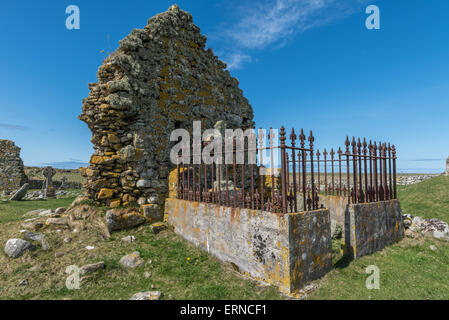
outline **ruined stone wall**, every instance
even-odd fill
[[[23,163],[20,157],[20,148],[15,145],[13,141],[0,139],[0,191],[12,191],[18,189],[22,185],[28,181],[27,176],[25,175]]]
[[[95,150],[90,160],[90,164],[82,173],[87,179],[86,188],[90,198],[112,206],[132,204],[136,202],[141,205],[157,203],[161,206],[168,193],[168,175],[173,166],[169,160],[170,149],[175,144],[169,141],[171,131],[177,128],[183,128],[191,132],[193,120],[201,121],[203,129],[212,128],[217,121],[225,120],[229,128],[253,128],[253,110],[239,88],[238,82],[226,69],[226,64],[220,61],[210,49],[205,49],[206,37],[200,34],[200,29],[193,24],[191,14],[181,10],[175,4],[166,11],[151,18],[144,29],[135,29],[124,39],[120,41],[120,46],[99,68],[97,74],[99,82],[89,84],[90,92],[88,97],[83,100],[83,111],[79,118],[86,123],[92,132],[92,142]]]

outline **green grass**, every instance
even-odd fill
[[[81,183],[85,180],[77,169],[55,169],[56,173],[53,178],[53,181],[61,181],[62,178],[65,177],[67,178],[67,182],[77,182]],[[38,180],[43,180],[45,179],[42,173],[44,168],[38,167],[25,167],[25,172],[29,179]]]
[[[0,299],[128,299],[138,291],[160,290],[164,299],[285,299],[272,285],[265,287],[243,277],[228,266],[186,241],[169,229],[157,235],[152,234],[146,225],[135,229],[113,233],[110,239],[104,240],[95,232],[72,233],[64,228],[61,233],[46,231],[51,250],[46,253],[40,249],[13,260],[0,253]],[[425,238],[404,240],[381,251],[352,261],[342,258],[339,241],[333,241],[333,268],[324,278],[315,281],[319,288],[307,295],[307,299],[449,299],[449,243]],[[449,178],[441,176],[413,185],[399,187],[399,198],[404,212],[429,218],[434,217],[449,221]],[[0,203],[0,242],[3,246],[8,238],[24,236],[19,233],[22,214],[33,209],[44,208],[68,207],[73,198],[42,201],[31,201]],[[69,290],[65,287],[66,267],[73,264],[80,266],[104,260],[107,268],[88,276],[82,283],[80,290]],[[142,268],[131,271],[123,269],[118,262],[121,256],[138,250],[145,261],[152,260],[151,264],[147,263]],[[380,290],[368,290],[364,284],[368,276],[365,272],[368,265],[376,265],[380,270]],[[126,235],[135,235],[138,241],[125,245],[119,240]],[[29,285],[18,288],[17,284],[24,279],[28,279]],[[69,235],[74,240],[70,243],[65,243],[61,240]],[[60,258],[53,257],[58,250],[66,254]],[[90,252],[84,248],[89,244],[96,248]],[[145,279],[144,272],[151,272],[151,278]],[[429,249],[430,244],[438,248],[436,252]]]
[[[181,238],[170,229],[165,230],[155,236],[147,226],[137,228],[115,233],[106,241],[96,232],[83,232],[75,233],[63,228],[59,234],[53,229],[44,230],[51,249],[48,253],[39,248],[33,252],[29,252],[17,259],[9,259],[2,251],[0,255],[0,299],[129,299],[133,294],[141,291],[158,290],[162,292],[162,299],[284,299],[275,286],[260,286],[255,282],[243,277],[227,265]],[[14,237],[24,237],[20,232],[21,216],[30,209],[43,208],[45,202],[50,209],[63,205],[67,206],[72,199],[33,202],[9,202],[2,213],[7,213],[7,218],[0,221],[0,242],[3,246],[8,239]],[[69,265],[80,266],[104,260],[106,268],[89,276],[83,281],[79,290],[68,290],[64,284],[68,275],[64,272]],[[138,250],[146,263],[143,267],[132,271],[123,269],[119,264],[120,257]],[[128,235],[134,235],[138,240],[129,244],[122,243],[121,238]],[[66,253],[60,258],[55,258],[54,254],[59,251]],[[66,237],[73,237],[71,244],[61,241]],[[24,279],[28,280],[28,286],[17,286]],[[90,244],[96,249],[89,251],[84,248]],[[144,272],[151,272],[151,278],[145,279]],[[149,258],[153,263],[148,263]]]
[[[346,261],[341,255],[338,242],[334,242],[333,269],[322,279],[316,282],[321,286],[307,298],[312,299],[449,299],[449,243],[442,241],[424,238],[412,239],[407,238],[397,244],[388,247],[383,250],[353,261]],[[403,212],[428,218],[438,218],[449,222],[449,177],[439,176],[414,185],[406,186],[399,186],[398,195]],[[370,290],[366,288],[365,281],[369,275],[364,272],[368,265],[376,265],[380,270],[380,290]],[[439,249],[435,252],[430,250],[429,245],[434,245]]]
[[[401,206],[403,213],[408,213],[416,216],[420,216],[426,218],[437,218],[447,222],[449,222],[449,176],[439,176],[434,178],[426,180],[417,184],[406,186],[398,186],[398,197],[401,202]]]
[[[23,214],[36,209],[55,209],[59,207],[68,207],[73,201],[76,197],[70,197],[66,198],[44,200],[34,200],[14,201],[0,202],[0,223],[4,223],[9,222],[16,221],[21,219]]]
[[[405,239],[400,243],[390,246],[383,250],[353,261],[348,261],[339,254],[334,254],[335,261],[332,271],[322,279],[317,281],[321,287],[311,294],[307,299],[345,299],[358,300],[381,299],[393,300],[414,299],[449,299],[449,273],[448,269],[449,261],[449,245],[440,241],[427,239],[419,241],[409,239]],[[380,288],[370,290],[366,288],[366,280],[369,275],[365,271],[370,264],[378,267],[380,272]],[[428,247],[433,244],[439,249],[435,252]]]

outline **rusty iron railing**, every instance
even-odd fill
[[[178,178],[177,195],[178,199],[218,204],[223,206],[263,210],[275,213],[282,213],[317,210],[320,206],[319,201],[320,195],[331,195],[347,197],[349,203],[375,202],[397,198],[396,183],[396,148],[388,143],[374,143],[353,139],[351,144],[347,136],[345,143],[345,153],[340,147],[336,152],[332,148],[329,154],[325,148],[323,152],[313,150],[315,141],[312,130],[307,138],[302,128],[298,136],[292,128],[287,144],[287,135],[284,127],[280,128],[279,137],[275,137],[271,128],[268,136],[269,146],[265,147],[263,131],[259,130],[255,148],[244,147],[237,150],[236,137],[230,141],[233,150],[220,152],[211,155],[223,160],[209,163],[193,164],[193,159],[201,155],[191,152],[190,160],[177,165]],[[247,155],[243,164],[236,161],[237,151]],[[228,156],[233,160],[227,165],[224,160]],[[264,162],[264,155],[269,151],[269,156]],[[254,162],[254,155],[258,156],[258,163]],[[198,150],[198,145],[194,145],[191,150]],[[262,163],[268,163],[270,168],[264,167]],[[276,159],[275,151],[277,148],[279,154]],[[281,164],[275,167],[276,160]],[[274,143],[277,138],[280,144]],[[203,148],[208,145],[205,141]]]
[[[351,142],[347,136],[344,151],[339,147],[336,153],[333,148],[329,152],[325,149],[321,154],[319,150],[316,151],[317,173],[318,178],[316,182],[318,186],[319,193],[326,196],[329,195],[347,197],[349,203],[363,203],[397,199],[397,191],[396,162],[397,158],[396,147],[388,143],[378,143],[358,138],[353,137]],[[294,189],[294,184],[289,186]]]

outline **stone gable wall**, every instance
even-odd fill
[[[23,163],[20,157],[20,148],[15,145],[13,141],[0,139],[0,191],[13,191],[21,187],[28,180],[26,175],[25,175]]]
[[[238,86],[238,81],[230,76],[225,64],[214,55],[211,49],[205,49],[206,37],[200,34],[200,29],[193,24],[191,15],[174,5],[165,12],[152,17],[144,29],[136,29],[120,42],[119,48],[107,58],[97,72],[98,82],[89,84],[90,92],[88,97],[83,100],[82,113],[79,118],[86,123],[92,132],[92,141],[95,149],[88,167],[81,171],[87,179],[86,188],[90,198],[111,206],[125,205],[137,203],[141,205],[157,203],[161,206],[168,193],[168,175],[173,166],[169,159],[170,150],[174,143],[169,141],[171,131],[177,128],[184,128],[191,132],[194,119],[201,121],[203,130],[210,128],[219,120],[225,120],[229,128],[253,128],[253,111],[247,100]]]

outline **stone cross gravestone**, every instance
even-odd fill
[[[52,180],[53,176],[56,174],[56,170],[50,166],[49,166],[45,168],[44,167],[43,174],[45,178],[44,187],[44,198],[51,198],[55,197],[55,192]]]

